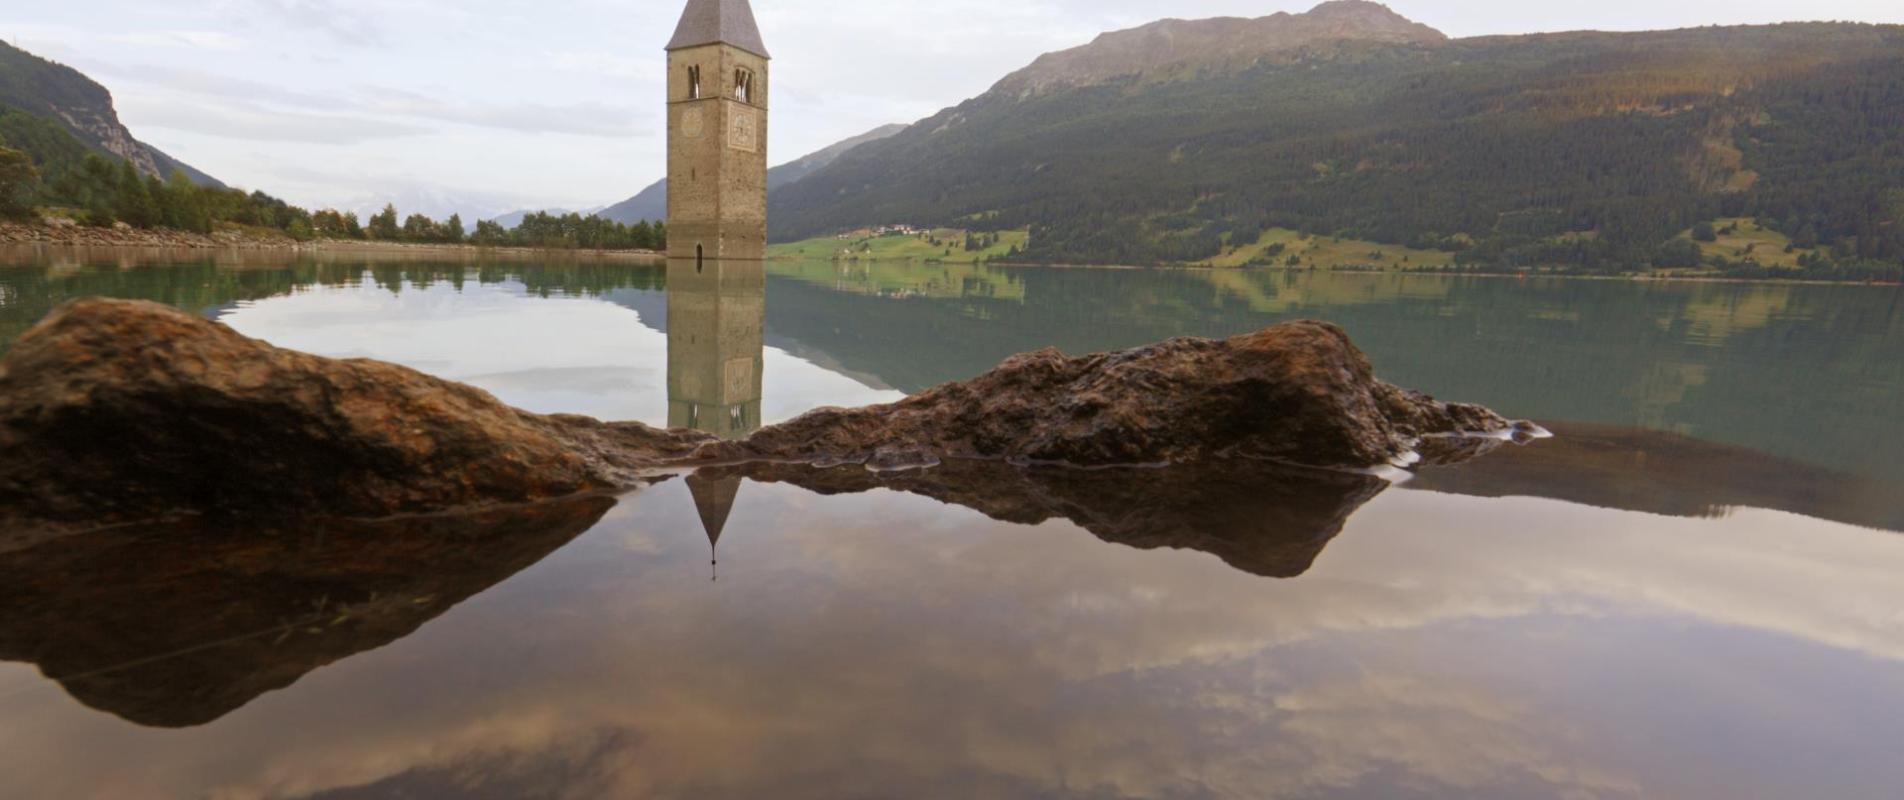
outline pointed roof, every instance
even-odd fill
[[[665,49],[670,51],[712,44],[727,44],[765,58],[769,58],[748,0],[689,0],[672,39]]]
[[[702,474],[697,472],[685,479],[711,544],[716,546],[736,500],[742,481],[740,475],[715,476]]]

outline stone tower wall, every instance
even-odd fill
[[[669,257],[695,259],[697,244],[705,260],[758,260],[764,258],[766,231],[766,190],[769,84],[767,59],[723,43],[670,51],[668,86],[668,211]],[[735,70],[746,69],[753,73],[752,95],[746,103],[736,97]],[[702,91],[699,100],[690,97],[689,66],[701,67]]]
[[[670,259],[667,270],[667,312],[669,427],[697,429],[728,438],[742,437],[760,427],[764,366],[765,279],[763,265],[757,261]]]

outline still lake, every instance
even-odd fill
[[[0,349],[61,301],[89,294],[151,299],[196,311],[270,343],[329,356],[379,358],[482,387],[517,407],[741,433],[822,406],[886,402],[1042,346],[1082,354],[1184,335],[1225,336],[1300,317],[1344,325],[1386,380],[1542,423],[1558,436],[1394,484],[1181,482],[1184,504],[1133,499],[1128,477],[1054,480],[1047,495],[993,504],[980,492],[946,502],[902,481],[868,491],[824,491],[727,475],[668,480],[619,499],[565,505],[533,520],[484,521],[501,535],[340,528],[300,536],[217,537],[143,529],[0,551],[0,796],[27,798],[594,798],[1897,798],[1904,766],[1904,394],[1904,295],[1896,288],[1375,275],[774,262],[686,276],[659,266],[578,260],[449,261],[27,249],[0,253]]]

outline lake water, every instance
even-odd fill
[[[1387,380],[1547,424],[1559,436],[1394,485],[1354,476],[917,472],[885,480],[850,466],[829,475],[703,474],[627,495],[471,520],[330,526],[302,535],[140,529],[0,553],[0,796],[30,798],[265,797],[1088,798],[1898,798],[1904,772],[1904,465],[1904,297],[1896,288],[1453,278],[1424,276],[771,263],[763,276],[731,264],[704,271],[590,261],[443,262],[29,250],[0,255],[0,349],[63,299],[94,294],[160,300],[280,345],[327,355],[385,359],[479,386],[528,409],[682,425],[736,435],[817,406],[885,402],[1044,345],[1079,354],[1184,335],[1223,336],[1305,316],[1343,324]]]

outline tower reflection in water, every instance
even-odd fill
[[[744,437],[761,427],[765,296],[764,262],[757,260],[671,259],[667,271],[667,299],[669,427],[699,430],[729,439]],[[716,547],[743,482],[738,474],[712,475],[702,472],[686,479],[712,548]]]

